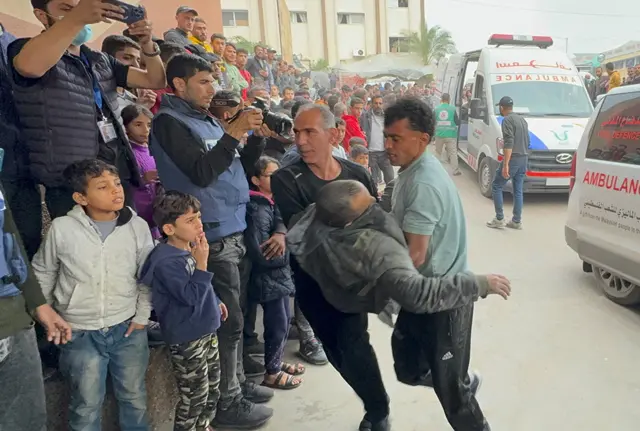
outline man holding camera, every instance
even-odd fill
[[[167,65],[167,80],[174,93],[165,95],[152,124],[151,149],[155,158],[160,178],[165,188],[191,194],[200,200],[203,228],[210,246],[208,270],[214,274],[213,286],[220,299],[228,308],[229,316],[218,331],[221,373],[220,390],[221,394],[214,425],[224,428],[252,429],[262,426],[274,414],[270,408],[253,404],[267,402],[273,395],[273,391],[246,381],[242,364],[242,346],[243,314],[241,306],[241,291],[250,269],[243,238],[245,228],[246,204],[249,200],[249,190],[245,170],[255,164],[264,149],[263,137],[270,133],[263,124],[262,112],[255,109],[242,110],[233,120],[221,121],[210,114],[209,109],[215,93],[213,69],[210,62],[191,54],[176,54]],[[240,141],[250,130],[254,130],[243,149],[238,148]]]

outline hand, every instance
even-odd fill
[[[35,309],[35,316],[45,329],[47,334],[47,340],[57,345],[60,344],[65,344],[72,339],[72,330],[68,323],[48,304],[44,304]]]
[[[157,95],[155,91],[147,89],[138,89],[138,103],[143,105],[150,109],[155,105],[157,99]]]
[[[259,137],[267,138],[269,137],[273,137],[273,133],[268,127],[266,124],[262,123],[260,127],[260,128],[254,130],[254,134]]]
[[[158,181],[159,178],[157,170],[152,170],[145,172],[143,175],[143,179],[145,183],[152,183]]]
[[[155,50],[153,45],[152,36],[152,24],[147,18],[146,8],[145,11],[144,19],[129,25],[129,31],[131,35],[136,36],[141,47],[143,52],[151,53]]]
[[[266,259],[270,260],[276,257],[283,256],[285,251],[286,245],[285,238],[285,234],[279,233],[274,233],[267,241],[260,245],[261,249],[263,249],[263,254]]]
[[[506,300],[510,296],[511,292],[511,287],[510,280],[504,276],[495,274],[491,274],[486,276],[489,284],[489,288],[488,295],[495,294],[499,295]]]
[[[260,70],[259,73],[262,77],[268,77],[268,72],[265,70]]]
[[[195,240],[195,245],[192,249],[191,252],[197,263],[197,268],[202,270],[206,270],[208,261],[209,253],[209,245],[204,232]]]
[[[228,316],[228,310],[225,304],[221,302],[219,303],[219,307],[221,314],[221,321],[223,322],[227,320]]]
[[[230,123],[222,120],[222,123],[226,133],[238,140],[240,140],[243,135],[251,130],[255,130],[261,128],[263,121],[263,116],[260,110],[251,108],[243,111],[239,114],[236,120]]]
[[[73,20],[84,25],[100,23],[100,22],[111,23],[109,18],[116,19],[124,19],[124,10],[118,6],[101,0],[81,0],[67,15],[66,18]]]
[[[509,179],[509,168],[508,164],[503,164],[502,171],[502,175],[504,179]]]
[[[125,338],[128,338],[134,331],[138,330],[142,330],[147,326],[145,325],[139,324],[132,321],[129,326],[125,334]]]

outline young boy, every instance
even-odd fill
[[[364,139],[356,137],[350,139],[349,143],[350,149],[350,157],[352,161],[361,165],[366,169],[369,170],[369,153],[367,148],[366,148]]]
[[[333,143],[333,147],[332,154],[337,157],[344,159],[348,159],[346,152],[343,147],[342,144],[343,139],[346,132],[346,123],[342,118],[337,118],[335,124],[339,134],[337,140]]]
[[[215,295],[212,284],[212,274],[206,270],[210,249],[203,230],[199,201],[190,195],[175,191],[170,191],[157,200],[154,207],[154,221],[167,241],[157,245],[148,258],[141,272],[141,282],[151,287],[154,307],[165,343],[169,346],[174,373],[178,384],[180,399],[176,408],[174,431],[207,430],[215,415],[219,394],[220,372],[217,332],[221,320],[226,320],[227,310]]]
[[[46,299],[72,327],[72,337],[69,343],[61,346],[60,370],[71,386],[69,428],[73,431],[101,428],[102,402],[105,395],[107,372],[112,376],[113,387],[120,414],[120,427],[124,430],[147,430],[148,426],[145,378],[149,354],[146,329],[151,307],[149,289],[137,283],[136,276],[153,244],[147,223],[124,204],[124,191],[116,168],[101,161],[93,159],[75,162],[64,170],[64,176],[73,191],[72,197],[77,205],[65,216],[54,219],[51,227],[32,264]]]

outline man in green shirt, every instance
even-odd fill
[[[392,197],[392,212],[404,233],[414,265],[426,278],[454,275],[468,270],[466,227],[463,207],[455,185],[440,162],[426,150],[434,132],[435,120],[432,109],[424,102],[416,98],[404,98],[386,109],[384,122],[385,148],[392,166],[400,166]],[[472,430],[487,431],[489,427],[475,398],[481,378],[476,374],[469,376],[470,340],[473,312],[473,303],[453,310],[430,314],[412,314],[403,309],[398,315],[392,343],[410,343],[420,350],[411,364],[397,358],[395,366],[399,381],[410,384],[427,384],[423,376],[412,374],[410,369],[430,370],[433,386],[449,422],[455,430]]]
[[[236,55],[237,57],[236,47],[230,43],[226,43],[224,53],[225,69],[227,77],[227,89],[237,93],[241,94],[242,90],[247,89],[249,84],[241,74],[236,64]]]
[[[435,110],[436,127],[435,128],[435,142],[437,155],[442,160],[443,146],[445,151],[444,160],[450,164],[453,170],[453,175],[461,175],[458,165],[457,144],[457,134],[459,121],[455,106],[450,105],[450,94],[444,93],[441,98],[441,104]]]

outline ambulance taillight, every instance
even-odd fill
[[[536,46],[542,49],[545,49],[553,45],[553,39],[548,36],[535,36],[521,35],[499,34],[493,34],[489,39],[488,44],[492,46]]]

